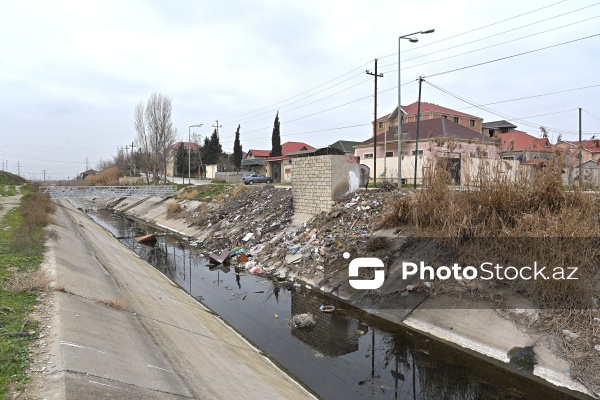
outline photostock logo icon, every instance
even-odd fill
[[[383,285],[385,278],[384,265],[383,261],[378,258],[354,258],[349,265],[349,278],[355,278],[359,276],[359,268],[375,268],[373,279],[350,279],[349,282],[352,287],[356,289],[367,290],[379,289]],[[350,259],[350,254],[346,252],[342,255],[346,259]]]

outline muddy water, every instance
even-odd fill
[[[156,231],[142,225],[104,211],[88,213],[92,218],[111,232],[114,236],[216,313],[315,393],[325,399],[571,399],[569,395],[531,379],[525,371],[511,372],[433,339],[386,322],[344,304],[334,302],[311,290],[238,271],[234,268],[209,268],[207,259],[195,248],[171,235],[160,236],[154,247],[139,244],[132,238]],[[294,328],[289,325],[291,315],[308,312],[314,315],[316,323],[312,328]],[[319,306],[323,304],[334,304],[337,308],[334,314],[320,313]],[[246,377],[231,377],[232,382]]]

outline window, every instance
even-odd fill
[[[418,153],[420,155],[424,154],[423,153],[423,150],[419,150]],[[414,149],[412,152],[413,157],[414,156],[416,152]]]
[[[471,119],[470,122],[469,121],[471,127],[475,127],[475,120],[473,119]]]
[[[390,151],[386,152],[386,158],[389,157],[393,157],[393,151]]]
[[[373,157],[373,153],[368,153],[364,154],[364,159],[372,159]]]
[[[419,116],[419,121],[422,121],[423,120],[423,116],[421,113]]]
[[[381,120],[378,124],[379,129],[383,129],[384,127],[384,122],[382,121]]]
[[[453,117],[453,122],[458,123],[459,123],[459,117]]]
[[[446,115],[442,115],[442,118],[446,119],[449,117]]]

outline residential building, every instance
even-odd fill
[[[589,139],[581,142],[577,141],[560,141],[555,147],[568,151],[568,156],[572,156],[575,160],[579,158],[579,151],[581,147],[581,162],[585,163],[588,161],[593,161],[600,164],[600,139]]]
[[[487,136],[492,137],[499,133],[506,133],[511,132],[516,130],[517,126],[505,120],[496,121],[486,122],[482,124],[482,134]]]
[[[422,121],[440,118],[446,119],[455,123],[466,127],[478,133],[482,132],[483,119],[482,118],[431,103],[421,102],[421,107],[420,112]],[[388,131],[391,127],[398,126],[398,110],[397,107],[393,112],[377,119],[377,133],[378,135]],[[417,121],[418,101],[409,105],[401,107],[403,124]]]
[[[327,147],[339,149],[340,150],[347,154],[354,154],[354,146],[356,146],[361,143],[359,142],[354,141],[338,140]]]
[[[417,172],[417,182],[421,184],[425,168],[430,168],[436,158],[442,158],[446,160],[446,166],[457,184],[465,183],[473,159],[498,159],[498,149],[494,140],[448,118],[440,117],[433,119],[422,120],[419,125],[418,152],[416,138],[417,122],[408,122],[402,124],[401,161],[401,169],[403,182],[413,182],[415,170],[414,163],[418,155]],[[396,181],[398,177],[398,153],[397,126],[392,126],[388,131],[377,136],[376,153],[373,148],[373,137],[355,146],[355,156],[359,157],[361,163],[367,165],[371,170],[371,179],[375,173],[378,180],[383,178]],[[373,158],[376,158],[377,170],[374,169]]]
[[[274,182],[291,182],[292,170],[292,165],[291,158],[287,154],[307,150],[312,150],[315,148],[303,142],[295,142],[289,141],[282,144],[282,156],[271,156],[271,151],[267,150],[253,149],[249,150],[246,160],[253,160],[260,159],[264,160],[264,168],[265,174],[272,177]]]
[[[523,164],[533,164],[538,163],[542,160],[548,160],[555,156],[554,147],[550,142],[548,138],[538,138],[521,131],[513,131],[505,133],[499,133],[494,135],[493,139],[498,141],[500,148],[500,155],[503,160],[516,160]]]

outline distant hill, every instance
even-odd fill
[[[3,171],[0,171],[0,185],[20,185],[25,183],[26,181],[25,179],[17,175],[7,172]]]

